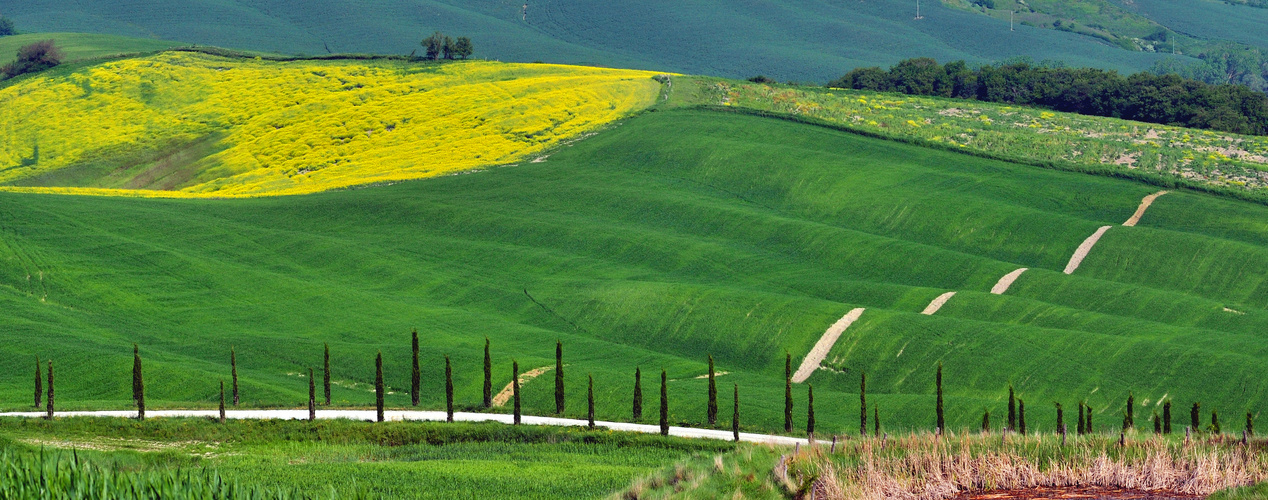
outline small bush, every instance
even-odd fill
[[[0,78],[11,78],[25,74],[40,72],[54,67],[62,63],[63,54],[55,45],[54,40],[43,40],[21,47],[18,51],[16,60],[0,68]]]

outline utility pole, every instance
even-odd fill
[[[1014,25],[1015,15],[1015,10],[1010,12],[1010,31],[1015,31]]]
[[[920,0],[916,0],[916,15],[915,19],[918,20],[923,19],[923,18],[920,13]]]

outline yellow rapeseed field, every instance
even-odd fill
[[[0,189],[85,194],[188,197],[230,197],[299,194],[373,183],[415,179],[522,160],[652,104],[660,89],[650,72],[538,64],[512,64],[478,61],[442,64],[412,64],[394,61],[312,61],[280,62],[218,57],[199,53],[173,52],[107,63],[62,74],[34,77],[0,89],[0,185]]]

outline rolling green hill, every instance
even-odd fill
[[[66,62],[78,61],[119,55],[152,52],[185,45],[179,42],[87,33],[30,33],[0,38],[0,65],[13,61],[19,48],[25,45],[43,40],[54,40],[56,45],[62,52]]]
[[[0,343],[0,405],[13,410],[29,404],[35,356],[58,363],[58,403],[65,409],[127,406],[131,342],[141,343],[151,406],[209,406],[228,371],[228,350],[236,346],[245,405],[297,406],[307,398],[301,370],[321,364],[322,343],[330,343],[338,405],[369,405],[374,352],[383,351],[394,406],[407,406],[409,330],[417,327],[423,339],[424,406],[435,408],[443,401],[441,355],[453,355],[460,407],[479,402],[482,340],[491,338],[498,381],[509,381],[512,358],[525,370],[552,365],[555,339],[565,345],[570,415],[584,415],[585,375],[594,374],[600,419],[628,419],[634,368],[643,368],[647,409],[655,408],[655,371],[668,369],[673,422],[704,422],[705,355],[717,357],[722,409],[730,408],[729,385],[739,384],[747,429],[782,428],[784,352],[798,365],[829,326],[855,307],[867,308],[813,373],[820,431],[845,431],[856,425],[858,372],[868,371],[870,396],[887,428],[928,428],[932,423],[934,365],[945,364],[951,425],[972,426],[986,409],[1002,412],[1010,382],[1029,403],[1032,429],[1051,429],[1051,401],[1090,401],[1102,426],[1117,421],[1129,390],[1136,396],[1140,421],[1166,396],[1183,408],[1196,400],[1229,416],[1268,405],[1268,353],[1261,336],[1267,324],[1268,207],[1179,191],[1159,198],[1137,227],[1121,227],[1153,186],[975,158],[773,119],[690,109],[649,112],[535,163],[393,185],[301,196],[240,200],[163,200],[0,193]],[[543,414],[553,409],[550,374],[524,385],[526,411]],[[1072,276],[1061,273],[1075,248],[1099,227],[1113,226]],[[988,294],[1001,275],[1029,267],[1005,295]],[[959,293],[933,316],[919,314],[933,298],[951,290]],[[804,425],[804,386],[796,386],[798,427]]]
[[[740,4],[722,0],[656,1],[627,3],[592,0],[547,0],[526,2],[505,0],[435,0],[413,1],[322,0],[313,2],[206,0],[183,2],[88,0],[71,4],[57,0],[1,0],[0,11],[14,19],[21,31],[73,31],[180,40],[198,44],[289,53],[365,52],[403,54],[419,49],[418,40],[435,30],[474,38],[477,58],[588,64],[745,78],[760,73],[780,79],[828,81],[859,65],[890,65],[904,58],[926,56],[944,60],[963,59],[986,62],[1020,56],[1129,71],[1140,71],[1169,56],[1131,52],[1082,35],[1023,27],[1010,33],[1007,22],[928,2],[922,8],[923,19],[915,20],[914,3],[903,0],[871,0],[864,2],[765,0]]]

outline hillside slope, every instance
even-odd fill
[[[983,63],[1017,56],[1061,60],[1071,65],[1139,71],[1168,56],[1126,51],[1094,39],[1075,34],[1022,27],[1011,33],[1006,22],[943,6],[938,2],[924,2],[921,20],[915,20],[914,4],[903,0],[844,2],[825,0],[764,0],[739,4],[722,0],[655,1],[626,3],[591,0],[544,0],[527,2],[504,0],[433,0],[413,1],[323,0],[301,3],[283,1],[199,0],[184,2],[89,0],[69,4],[58,0],[0,0],[0,11],[15,19],[20,29],[38,31],[78,31],[180,40],[192,43],[288,53],[367,52],[405,55],[419,49],[418,40],[435,30],[474,38],[477,57],[510,61],[588,64],[744,78],[761,73],[777,78],[826,82],[856,66],[889,65],[905,58],[927,56],[941,60],[966,59]]]
[[[868,371],[870,397],[888,428],[928,428],[932,421],[934,366],[945,365],[951,425],[972,426],[986,409],[1001,413],[1010,382],[1032,408],[1032,429],[1051,429],[1050,402],[1088,400],[1102,425],[1115,421],[1130,390],[1146,416],[1164,397],[1233,415],[1268,404],[1268,353],[1260,334],[1268,324],[1268,253],[1268,207],[1176,191],[1158,198],[1134,227],[1121,227],[1157,189],[1132,182],[1027,167],[867,138],[791,122],[725,113],[682,110],[647,113],[534,164],[360,190],[245,200],[172,200],[0,193],[0,343],[0,405],[14,410],[30,403],[30,368],[36,356],[58,362],[58,403],[67,409],[126,406],[132,341],[142,344],[151,406],[211,406],[235,345],[246,405],[295,406],[306,398],[307,381],[295,375],[320,363],[323,342],[331,346],[337,404],[369,405],[375,351],[384,353],[392,405],[407,405],[409,330],[417,327],[423,339],[423,406],[434,408],[443,401],[441,355],[453,355],[459,407],[479,402],[483,340],[491,338],[497,381],[509,381],[512,358],[524,371],[552,366],[555,340],[564,344],[570,416],[584,415],[585,376],[593,373],[600,419],[628,419],[634,369],[641,366],[647,408],[654,409],[657,370],[668,370],[672,422],[703,423],[706,354],[717,358],[725,410],[732,382],[740,386],[746,429],[782,428],[784,352],[799,366],[828,327],[854,308],[866,309],[810,370],[822,431],[845,431],[856,425],[858,372]],[[524,384],[526,412],[552,413],[550,374]],[[1104,236],[1071,275],[1063,272],[1079,244],[1105,226]],[[1027,268],[1003,295],[990,293],[1002,276]],[[804,425],[804,386],[795,386],[797,427]],[[920,314],[937,296],[957,291],[934,315]]]

